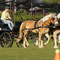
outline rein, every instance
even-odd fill
[[[32,28],[30,29],[26,28],[21,31],[26,30],[32,30],[40,28],[50,28],[54,26],[40,26],[38,27]]]
[[[39,20],[36,20],[35,25],[34,23],[34,28],[27,29],[29,28],[22,29],[22,31],[25,30],[32,30],[40,28],[50,28],[54,26],[50,26],[46,25],[48,26],[42,26],[44,25],[36,27],[36,25]]]

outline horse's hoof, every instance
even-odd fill
[[[25,48],[27,47],[22,47]]]
[[[38,46],[39,45],[35,43],[34,46]]]
[[[43,47],[44,46],[40,47],[43,48]]]
[[[23,43],[23,48],[27,48],[26,47]]]
[[[25,45],[28,47],[29,47],[29,44]]]
[[[38,46],[38,48],[41,48],[41,46]]]
[[[39,48],[43,48],[43,46],[38,46]]]
[[[57,42],[60,43],[60,41]]]
[[[53,47],[56,49],[59,47],[55,46]]]
[[[29,45],[26,45],[26,47],[29,47]]]
[[[41,48],[40,46],[39,48]]]
[[[46,43],[48,42],[44,43],[45,47],[48,43]]]
[[[16,43],[17,47],[19,47],[19,43]]]
[[[46,46],[46,43],[43,45]]]
[[[29,45],[26,46],[29,47]]]

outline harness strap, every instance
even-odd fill
[[[36,28],[36,25],[39,20],[36,20],[35,25],[34,23],[34,28]]]
[[[17,38],[20,39],[22,38]]]

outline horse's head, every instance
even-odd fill
[[[57,16],[58,19],[60,19],[60,13],[58,13]]]
[[[55,18],[56,17],[56,13],[51,13],[52,18]]]
[[[51,23],[55,24],[55,26],[59,24],[58,21],[56,14],[57,13],[52,13],[50,19],[51,17]]]
[[[60,23],[60,13],[58,13],[57,18],[59,25]]]

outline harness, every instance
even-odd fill
[[[34,25],[34,28],[36,28],[36,25],[39,20],[37,19]]]
[[[42,28],[50,28],[54,26],[50,25],[52,26],[40,26],[36,27],[36,25],[38,21],[36,21],[34,25],[34,26],[35,27],[30,29],[26,28],[21,31],[26,30],[32,30]]]

